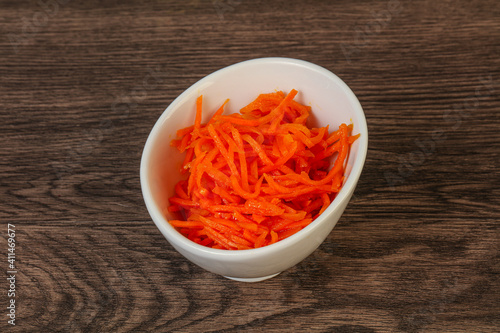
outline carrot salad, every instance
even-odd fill
[[[187,177],[175,184],[175,195],[170,198],[169,212],[176,213],[178,219],[169,221],[171,225],[193,242],[216,249],[241,250],[263,247],[289,237],[307,226],[326,210],[340,189],[344,178],[344,165],[350,146],[360,135],[351,135],[352,125],[341,124],[338,129],[329,134],[329,127],[309,128],[305,125],[312,109],[293,100],[298,91],[292,90],[286,95],[282,92],[262,94],[238,113],[223,115],[227,99],[206,124],[202,124],[202,95],[197,99],[194,125],[177,131],[177,138],[170,143],[185,155],[180,172]]]

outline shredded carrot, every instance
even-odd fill
[[[306,123],[312,109],[294,101],[297,91],[293,89],[286,95],[282,92],[262,94],[237,113],[223,115],[227,99],[216,111],[207,123],[202,124],[202,112],[203,96],[197,97],[195,121],[193,125],[177,131],[177,138],[170,143],[185,155],[180,172],[188,177],[175,184],[175,194],[169,199],[170,205],[168,211],[177,216],[169,223],[189,239],[201,245],[218,249],[241,250],[257,248],[269,245],[291,236],[306,227],[327,209],[338,193],[344,180],[345,163],[351,144],[360,136],[351,134],[354,125],[341,124],[336,130],[329,134],[329,126],[318,128],[307,128]]]

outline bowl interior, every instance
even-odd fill
[[[170,146],[170,141],[176,137],[176,130],[193,125],[196,111],[195,102],[198,95],[203,95],[203,122],[207,121],[226,99],[231,99],[226,106],[226,113],[239,112],[239,109],[252,101],[260,94],[282,90],[286,95],[292,88],[300,91],[294,100],[312,107],[312,114],[309,125],[317,127],[329,125],[330,131],[336,130],[341,123],[354,123],[353,134],[362,133],[361,137],[352,145],[346,168],[347,177],[354,168],[358,178],[365,159],[367,144],[367,134],[366,123],[362,109],[352,91],[336,76],[324,68],[304,61],[282,58],[264,58],[243,62],[220,70],[197,82],[177,98],[164,112],[153,129],[146,144],[141,167],[141,180],[146,203],[155,223],[161,221],[167,225],[160,228],[172,229],[165,220],[173,218],[168,211],[168,198],[174,194],[174,185],[182,178],[179,172],[183,157],[176,149]],[[177,236],[184,237],[176,232]]]

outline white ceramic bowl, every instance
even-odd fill
[[[311,254],[327,237],[339,219],[352,195],[363,168],[367,151],[368,139],[367,125],[361,105],[349,87],[338,77],[326,69],[305,61],[286,58],[261,58],[238,63],[214,72],[191,86],[172,102],[161,116],[150,133],[143,152],[140,171],[141,185],[144,199],[148,210],[157,227],[174,248],[192,262],[207,270],[236,280],[252,282],[270,278],[295,265]],[[167,221],[172,217],[167,210],[169,197],[173,195],[174,186],[180,178],[179,170],[183,157],[170,143],[175,137],[177,130],[193,124],[195,116],[195,99],[203,93],[203,110],[207,110],[203,116],[204,123],[226,99],[231,99],[225,108],[230,112],[237,112],[260,94],[281,90],[288,93],[292,88],[300,91],[294,100],[312,107],[313,123],[315,127],[330,125],[331,131],[343,123],[354,123],[353,134],[361,133],[360,138],[352,145],[346,167],[347,180],[335,199],[322,215],[301,231],[272,245],[256,249],[246,250],[220,250],[201,246],[189,240],[173,228]]]

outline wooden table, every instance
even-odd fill
[[[497,1],[293,1],[194,0],[190,1],[86,1],[50,0],[17,2],[1,0],[0,81],[0,204],[2,269],[10,280],[2,282],[0,331],[35,332],[398,332],[496,332],[500,331],[499,234],[500,206],[500,98],[500,8]],[[339,75],[356,93],[366,113],[370,135],[367,161],[353,199],[333,232],[308,259],[272,279],[256,284],[238,283],[210,273],[188,262],[169,245],[149,217],[142,198],[139,180],[139,162],[147,135],[164,109],[186,88],[209,73],[238,61],[267,56],[283,56],[311,61]],[[8,262],[8,228],[15,230],[15,261]],[[8,323],[11,300],[15,301],[15,327]],[[16,294],[8,296],[13,285]]]

